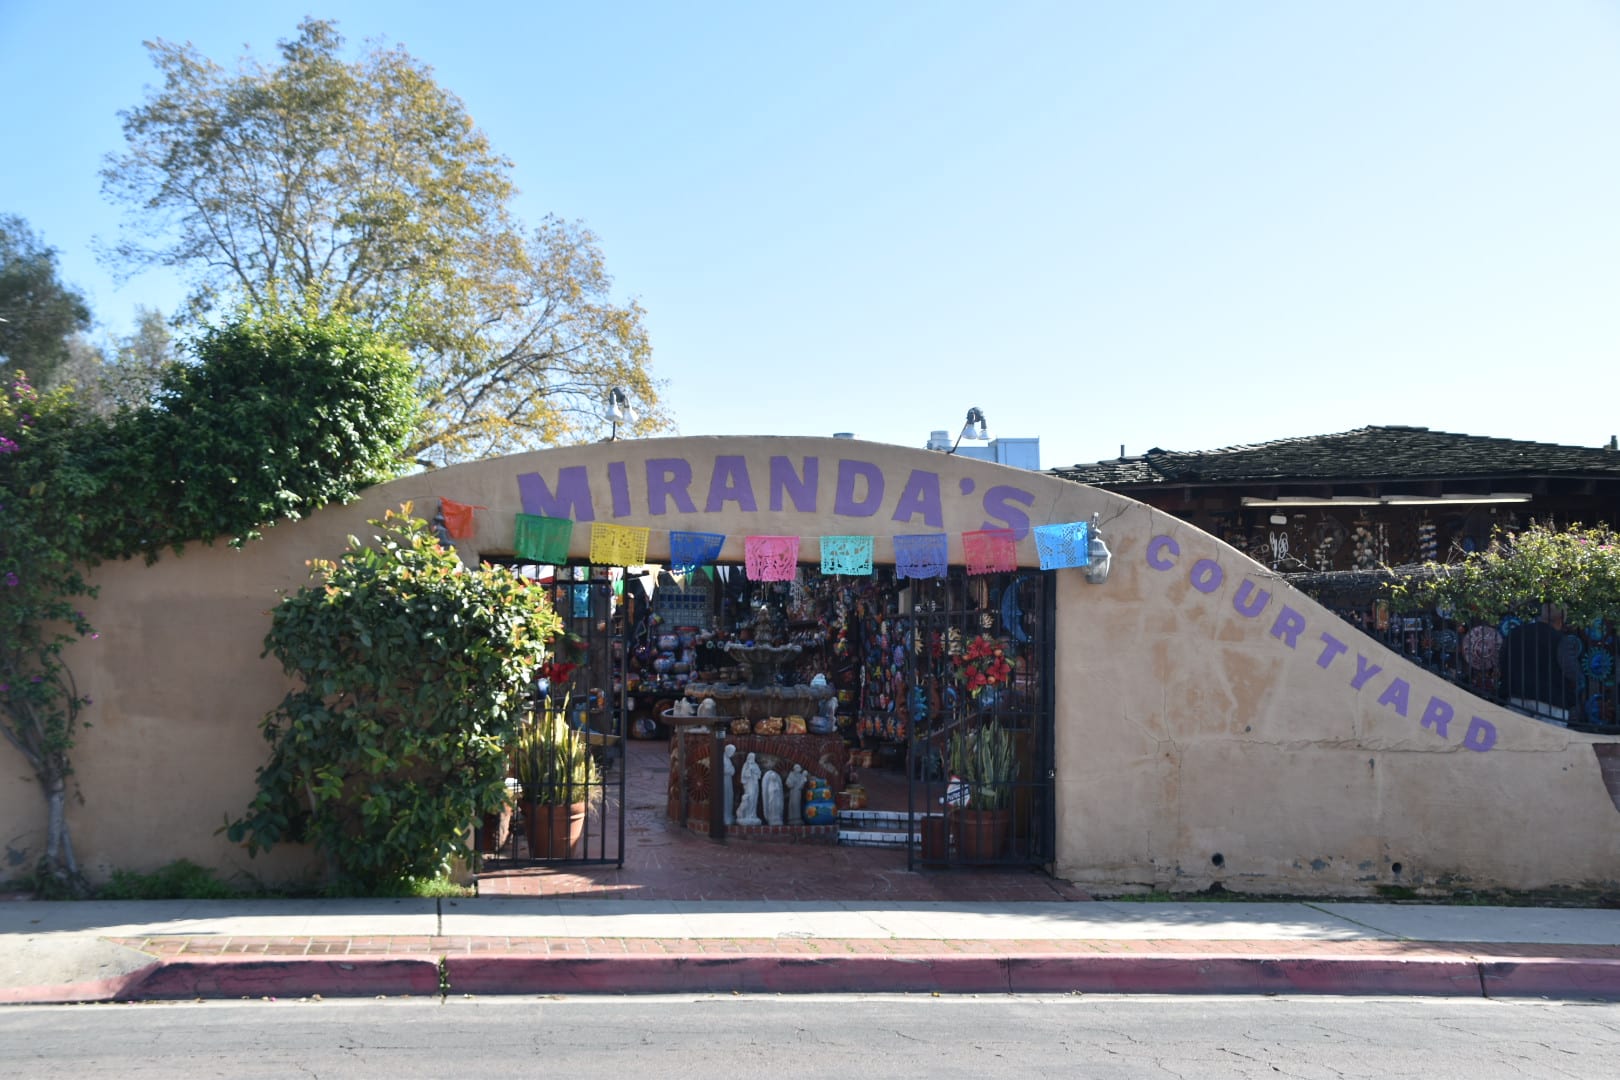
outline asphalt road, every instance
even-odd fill
[[[21,1007],[0,1008],[0,1075],[35,1078],[366,1077],[554,1076],[648,1080],[668,1078],[834,1080],[883,1076],[944,1078],[1141,1077],[1471,1078],[1607,1078],[1620,1074],[1620,1004],[1452,999],[1129,997],[944,997],[827,995],[814,997],[632,998],[273,1001]]]

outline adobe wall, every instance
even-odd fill
[[[745,534],[800,534],[803,560],[815,562],[818,535],[875,535],[877,561],[892,561],[893,534],[946,531],[957,563],[963,530],[1081,520],[1100,512],[1115,566],[1107,584],[1089,585],[1079,570],[1058,571],[1058,875],[1105,891],[1148,886],[1198,890],[1219,879],[1233,889],[1344,894],[1386,884],[1534,887],[1620,880],[1620,818],[1603,785],[1592,743],[1604,741],[1543,725],[1471,698],[1401,661],[1217,540],[1129,499],[1042,475],[910,448],[832,439],[759,437],[638,440],[553,450],[463,465],[378,486],[357,503],[279,525],[242,551],[198,544],[153,566],[122,562],[98,570],[101,597],[86,608],[102,637],[72,646],[70,662],[95,704],[75,758],[85,802],[69,810],[80,860],[95,879],[116,869],[149,870],[180,857],[273,881],[312,873],[309,852],[291,848],[254,860],[215,832],[253,797],[253,772],[267,757],[257,724],[289,687],[275,662],[260,656],[276,594],[307,582],[306,559],[339,556],[349,535],[370,536],[367,520],[410,500],[425,517],[441,496],[481,506],[475,536],[458,544],[464,558],[510,552],[516,512],[575,518],[572,556],[588,557],[590,520],[651,527],[650,561],[666,555],[669,529],[726,533],[723,561],[741,561]],[[0,875],[25,872],[43,845],[43,803],[18,758],[0,781]],[[1039,563],[1029,536],[1019,544],[1021,564]]]

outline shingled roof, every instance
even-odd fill
[[[1415,480],[1594,475],[1620,478],[1620,450],[1571,446],[1433,431],[1421,426],[1370,426],[1341,433],[1296,438],[1196,452],[1149,450],[1143,455],[1049,470],[1055,475],[1078,482],[1107,487],[1165,483],[1206,483],[1227,484],[1249,482]]]

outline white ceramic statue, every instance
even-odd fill
[[[802,809],[803,801],[803,790],[810,777],[801,764],[795,762],[785,782],[788,802],[786,824],[797,825],[803,823]]]
[[[758,805],[762,770],[756,759],[755,752],[749,752],[741,772],[742,787],[741,798],[737,809],[736,824],[743,826],[761,826],[762,821],[758,815]]]
[[[765,825],[782,825],[784,821],[784,793],[782,776],[773,769],[763,773],[761,789],[761,800]]]
[[[723,799],[724,823],[729,826],[735,824],[735,813],[734,809],[735,795],[733,779],[736,773],[736,768],[733,760],[737,747],[733,744],[725,744],[723,764],[724,772]]]

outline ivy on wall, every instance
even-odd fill
[[[295,518],[328,502],[350,500],[367,484],[395,475],[417,412],[414,363],[402,348],[341,316],[280,310],[211,329],[192,345],[194,360],[169,372],[151,403],[104,418],[93,415],[68,389],[41,395],[20,372],[0,396],[0,733],[25,759],[42,789],[48,811],[46,844],[35,882],[47,894],[78,895],[86,891],[66,818],[73,745],[90,699],[80,693],[65,657],[69,644],[99,637],[77,604],[94,593],[86,574],[104,559],[139,556],[152,561],[193,541],[243,543],[280,518]]]

